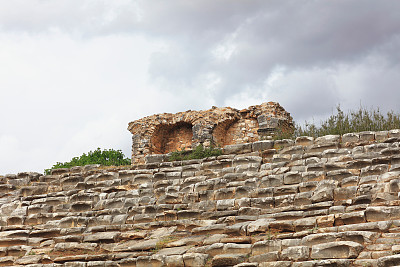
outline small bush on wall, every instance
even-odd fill
[[[84,153],[79,157],[74,157],[71,161],[62,163],[58,162],[49,169],[45,169],[45,174],[50,174],[52,169],[65,168],[70,168],[76,166],[83,166],[93,164],[99,164],[105,166],[114,166],[129,165],[131,164],[131,160],[125,157],[121,150],[108,149],[102,150],[98,148],[93,151],[89,151],[88,154]]]
[[[191,151],[184,151],[186,150],[172,152],[168,159],[170,161],[185,160],[196,159],[200,159],[214,156],[218,156],[222,154],[222,150],[219,148],[209,147],[211,148],[206,148],[201,144]]]

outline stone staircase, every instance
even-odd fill
[[[400,129],[386,132],[367,132],[346,134],[342,136],[326,136],[318,138],[302,137],[292,140],[266,141],[226,146],[222,156],[198,160],[164,162],[165,156],[156,155],[147,157],[147,164],[119,167],[88,166],[54,170],[50,176],[26,172],[0,177],[0,266],[243,266],[400,266]]]

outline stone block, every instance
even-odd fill
[[[228,243],[224,245],[224,254],[247,254],[251,253],[251,244],[240,244],[232,243]]]
[[[313,203],[326,201],[333,200],[334,198],[334,190],[337,186],[337,182],[326,180],[322,180],[324,181],[319,182],[316,189],[315,190],[311,199],[313,202]]]
[[[118,239],[120,235],[120,232],[97,232],[99,233],[95,233],[88,235],[84,236],[83,242],[101,243],[106,243],[113,242],[111,243],[117,242]]]
[[[294,246],[282,250],[281,255],[281,259],[285,261],[301,261],[308,260],[309,258],[310,252],[310,248],[307,246]]]
[[[252,151],[257,151],[261,152],[265,150],[272,149],[274,146],[274,141],[272,140],[262,140],[264,141],[259,141],[252,143]]]
[[[398,266],[400,265],[400,255],[390,255],[392,256],[387,256],[379,258],[377,261],[377,266],[380,267]]]
[[[359,254],[364,248],[361,244],[355,242],[349,241],[339,241],[335,242],[329,242],[316,245],[312,245],[311,256],[309,256],[313,259],[342,259],[357,258]]]
[[[298,219],[294,221],[293,222],[294,227],[296,232],[301,231],[308,229],[312,229],[316,227],[316,218],[301,218],[303,219]]]
[[[319,137],[315,139],[314,144],[320,145],[323,144],[327,144],[338,143],[340,141],[341,137],[340,135],[327,135],[325,136]]]
[[[378,165],[368,166],[361,169],[361,173],[360,176],[365,177],[363,176],[376,175],[382,174],[388,171],[389,167],[387,164],[380,164]]]
[[[158,267],[165,266],[165,263],[164,256],[152,255],[154,256],[141,256],[137,257],[136,264],[137,267],[148,267],[146,266]]]
[[[145,158],[145,164],[160,163],[164,161],[166,157],[166,155],[162,154],[153,154],[151,155],[146,155]]]
[[[282,186],[283,184],[283,179],[284,179],[283,175],[270,175],[263,177],[261,180],[260,187],[263,188],[273,187]]]
[[[295,230],[295,229],[294,225],[292,221],[273,221],[269,223],[269,229],[273,232],[294,232]]]
[[[359,132],[360,141],[374,141],[375,139],[375,132],[369,131]]]
[[[249,258],[249,261],[254,263],[254,262],[258,263],[269,262],[274,262],[279,260],[279,252],[277,251],[273,251],[275,252],[269,252],[261,254],[258,254]]]
[[[197,235],[202,234],[200,235],[213,234],[219,234],[224,233],[226,226],[226,224],[213,224],[215,225],[211,225],[202,227],[197,227],[192,229],[192,233]]]
[[[241,154],[248,153],[252,152],[252,143],[245,143],[241,144],[238,144],[228,145],[223,148],[223,153],[226,154]]]
[[[332,227],[334,226],[335,219],[335,215],[333,214],[329,214],[331,215],[319,216],[316,219],[317,225],[319,228]]]
[[[356,224],[360,223],[364,223],[366,220],[365,221],[364,211],[358,211],[354,212],[350,212],[342,214],[339,214],[335,215],[335,224],[336,226],[341,225]]]
[[[243,262],[247,259],[246,254],[220,254],[213,257],[212,262],[212,266],[233,266]]]
[[[315,234],[310,234],[302,238],[302,242],[301,240],[302,245],[307,246],[312,246],[325,243],[328,242],[332,242],[336,241],[337,237],[337,234],[335,233],[317,233]]]
[[[261,262],[259,265],[259,267],[288,267],[292,266],[292,262],[290,261],[274,261],[270,262]]]
[[[170,267],[185,267],[184,260],[182,255],[170,255],[165,257],[165,266]]]
[[[296,145],[307,146],[312,145],[314,141],[314,138],[312,137],[305,136],[301,136],[296,138],[295,143]]]
[[[299,185],[285,185],[283,186],[275,187],[274,190],[274,196],[282,196],[291,194],[295,194],[299,192]]]
[[[256,242],[252,245],[252,250],[251,255],[254,256],[272,252],[277,252],[281,251],[282,244],[280,240],[268,240],[264,241],[260,241]]]
[[[356,186],[351,186],[343,188],[338,188],[334,189],[334,200],[341,200],[354,199],[356,195],[358,187]]]
[[[358,142],[360,138],[359,134],[355,133],[347,133],[342,135],[342,142],[343,144],[350,143],[354,143]]]
[[[272,197],[263,197],[261,198],[252,198],[251,201],[251,207],[259,208],[263,209],[267,209],[275,207],[274,206],[274,198]]]
[[[302,154],[304,153],[304,149],[303,146],[299,145],[293,145],[295,146],[291,146],[283,148],[280,152],[280,154],[288,155],[297,156],[301,157],[301,153]]]
[[[338,170],[328,171],[326,174],[326,179],[331,179],[339,182],[346,178],[353,176],[353,174],[351,171],[344,169],[340,169]]]
[[[239,165],[248,164],[256,164],[261,165],[262,159],[261,157],[255,156],[242,156],[238,155],[240,156],[235,156],[232,163],[233,167],[235,167]]]
[[[208,254],[196,253],[187,253],[183,255],[184,262],[184,266],[187,267],[192,267],[205,266],[209,256]]]
[[[300,172],[296,171],[291,171],[284,174],[284,184],[287,185],[298,184],[302,182],[302,174]]]

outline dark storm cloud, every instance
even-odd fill
[[[318,74],[321,69],[339,76],[339,66],[346,65],[360,68],[360,64],[368,64],[367,58],[376,57],[385,62],[382,67],[391,64],[398,69],[398,51],[400,47],[400,1],[301,1],[290,1],[197,1],[188,3],[184,1],[175,1],[164,3],[147,1],[143,6],[145,13],[141,26],[149,34],[166,40],[170,48],[154,57],[150,70],[153,79],[161,78],[170,87],[180,92],[200,89],[194,83],[198,77],[208,72],[216,73],[222,81],[214,89],[214,97],[217,104],[223,105],[230,96],[240,92],[249,87],[255,88],[253,93],[262,96],[263,84],[276,68],[283,67],[288,75],[292,72],[314,71]],[[317,109],[310,109],[308,115],[317,113],[326,112],[342,100],[346,100],[346,95],[337,95],[327,98],[333,93],[321,93],[320,91],[331,91],[335,89],[331,82],[320,83],[318,77],[314,77],[317,82],[308,81],[303,83],[293,84],[301,95],[314,95],[313,101],[319,101],[324,104],[313,105]],[[375,83],[384,83],[387,91],[391,91],[395,99],[399,99],[399,93],[395,91],[400,78],[390,77],[391,83],[378,76],[374,83],[364,83],[363,93],[355,101],[359,101],[376,90]],[[218,46],[224,44],[233,46],[232,55],[226,60],[216,60],[214,52]],[[273,92],[279,88],[266,88],[267,96],[278,95]],[[304,113],[300,105],[292,105],[296,113]],[[278,98],[285,102],[287,97],[282,95]]]
[[[170,90],[180,95],[202,90],[204,77],[211,74],[218,80],[209,91],[216,105],[226,105],[230,97],[252,88],[249,93],[259,98],[267,98],[278,95],[275,91],[284,89],[274,86],[265,87],[265,83],[277,69],[284,69],[285,78],[297,77],[297,73],[315,71],[310,81],[294,84],[290,82],[286,83],[307,94],[322,95],[316,91],[335,89],[330,80],[318,76],[328,73],[335,76],[344,76],[340,71],[342,65],[367,70],[360,65],[369,64],[368,58],[378,58],[382,68],[399,70],[400,26],[400,2],[396,0],[372,0],[360,1],[352,0],[318,1],[292,0],[285,1],[277,0],[248,0],[236,1],[224,0],[216,1],[208,0],[188,1],[184,0],[124,1],[92,1],[64,0],[55,2],[35,0],[29,2],[18,0],[10,4],[0,6],[0,30],[22,31],[30,33],[60,31],[85,38],[102,35],[138,35],[163,45],[165,49],[153,54],[149,68],[150,80],[162,90]],[[390,77],[390,83],[382,75],[370,83],[364,82],[363,95],[371,95],[376,86],[371,84],[386,84],[386,90],[395,90],[400,78]],[[331,106],[347,97],[342,95],[332,98],[320,98],[319,101],[326,102],[323,106]],[[264,99],[286,102],[287,95],[279,95],[278,99]],[[395,99],[399,99],[399,93],[395,93]],[[315,112],[324,112],[318,108]],[[321,83],[322,79],[329,82]]]

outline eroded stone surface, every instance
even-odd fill
[[[166,113],[149,116],[129,123],[128,130],[133,134],[132,157],[132,163],[143,163],[146,156],[156,154],[164,154],[178,150],[186,150],[194,148],[199,144],[204,144],[207,148],[211,145],[222,146],[253,142],[258,141],[262,138],[278,130],[287,131],[291,131],[293,126],[292,117],[278,103],[268,102],[241,110],[234,109],[229,107],[221,108],[214,107],[211,109],[203,111],[193,111],[191,110],[174,114]],[[259,150],[262,148],[269,147],[268,143],[254,143],[254,149]],[[147,162],[152,162],[156,161],[156,157],[150,156]],[[158,155],[157,160],[163,160]],[[239,150],[235,149],[233,151],[237,152]]]
[[[121,167],[86,166],[52,171],[52,175],[25,173],[0,177],[0,248],[0,265],[5,266],[240,266],[390,266],[399,265],[400,220],[399,151],[400,144],[394,139],[370,140],[382,136],[375,133],[356,134],[345,137],[330,136],[316,140],[304,138],[295,141],[272,141],[229,145],[222,156],[197,160],[173,162],[157,162]],[[354,136],[364,136],[352,149]]]

